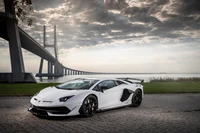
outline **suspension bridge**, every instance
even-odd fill
[[[114,73],[91,72],[79,70],[63,66],[58,60],[57,55],[58,53],[57,48],[56,27],[55,25],[54,28],[54,44],[50,45],[46,43],[46,29],[44,25],[43,32],[44,36],[43,37],[43,46],[40,44],[17,25],[15,21],[13,21],[15,18],[15,10],[13,2],[13,0],[0,0],[1,6],[4,6],[4,10],[0,10],[0,37],[8,41],[9,42],[9,46],[11,65],[11,73],[0,73],[0,82],[4,82],[15,83],[19,82],[23,83],[32,82],[37,82],[32,74],[33,73],[27,73],[25,70],[21,47],[22,48],[23,48],[28,51],[29,51],[38,56],[41,57],[39,69],[38,74],[37,72],[36,77],[46,77],[50,79],[53,78],[61,77],[65,75],[77,75],[108,74],[112,74]],[[48,64],[47,67],[48,67],[46,73],[43,72],[43,66],[44,60],[46,60]],[[55,56],[54,56],[49,52],[45,49],[48,48],[53,48],[54,50]]]

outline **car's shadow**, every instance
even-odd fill
[[[97,111],[97,114],[96,112],[95,116],[89,117],[85,117],[80,115],[74,116],[65,116],[61,117],[55,116],[35,116],[41,119],[52,120],[57,121],[70,120],[74,120],[72,121],[76,120],[85,119],[89,119],[96,116],[97,117],[99,117],[99,116],[108,114],[113,113],[117,111],[121,111],[125,108],[134,108],[132,107],[127,106],[125,107],[121,107],[110,109]]]
[[[35,116],[41,119],[52,120],[58,121],[67,120],[77,120],[75,119],[85,118],[79,115],[75,116],[65,116],[61,117],[55,116]]]

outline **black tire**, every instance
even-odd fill
[[[142,91],[139,89],[137,89],[133,95],[132,98],[132,105],[131,106],[135,107],[139,107],[141,105],[142,101]]]
[[[85,117],[89,117],[93,116],[96,112],[98,107],[98,102],[96,97],[92,95],[88,95],[90,96],[87,96],[84,100],[80,109],[80,114]]]

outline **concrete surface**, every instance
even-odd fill
[[[162,132],[171,133],[175,132],[178,133],[196,133],[200,132],[200,94],[151,94],[149,95],[145,95],[143,102],[141,106],[137,108],[129,107],[103,112],[98,113],[94,116],[89,118],[83,118],[79,116],[73,117],[68,117],[60,119],[56,118],[48,119],[42,119],[37,117],[33,115],[29,112],[27,110],[29,106],[29,101],[31,97],[0,97],[0,133],[14,132],[19,133],[49,133],[62,132],[71,133],[75,132],[86,133],[112,133],[116,132],[127,133],[138,133],[142,132],[151,133],[149,132],[158,133]]]

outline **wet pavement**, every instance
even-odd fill
[[[144,132],[148,133],[153,132],[153,133],[162,132],[170,133],[174,132],[187,133],[189,132],[194,133],[200,133],[200,94],[150,94],[144,96],[143,102],[141,106],[137,108],[131,107],[127,107],[103,112],[97,113],[95,116],[87,118],[83,118],[79,116],[72,117],[58,118],[51,118],[49,119],[39,118],[33,115],[29,112],[27,110],[30,105],[29,101],[31,97],[0,97],[0,133],[9,133],[13,132],[20,133],[53,133],[57,132],[76,133],[112,133],[116,132],[125,133],[137,133]]]

